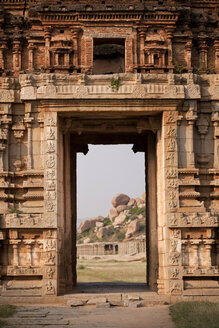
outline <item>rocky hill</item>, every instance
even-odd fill
[[[84,220],[80,225],[78,229],[77,238],[77,243],[86,243],[115,241],[121,241],[130,239],[141,235],[145,235],[145,193],[143,193],[141,198],[131,198],[127,195],[123,194],[119,194],[112,199],[113,208],[110,209],[107,217],[100,216],[92,218],[88,220]]]

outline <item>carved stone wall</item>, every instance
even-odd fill
[[[148,227],[156,227],[152,239],[146,237],[148,253],[155,249],[158,261],[153,269],[153,287],[161,294],[177,296],[190,295],[219,295],[219,236],[219,76],[218,1],[182,1],[163,1],[162,7],[154,0],[144,4],[136,0],[129,4],[123,0],[118,8],[116,1],[95,1],[91,4],[85,1],[63,1],[61,6],[52,1],[45,5],[38,1],[30,2],[3,0],[0,12],[0,219],[0,290],[2,295],[56,295],[71,289],[76,280],[75,266],[76,260],[75,240],[76,212],[76,152],[87,152],[88,135],[95,143],[126,142],[131,138],[147,155],[149,159],[155,155],[154,197],[149,196]],[[125,73],[93,75],[93,43],[111,45],[112,41],[124,44],[124,53]],[[147,142],[150,133],[157,137],[153,153]],[[117,82],[117,87],[113,87],[112,81]]]

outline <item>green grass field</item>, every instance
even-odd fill
[[[219,328],[219,303],[203,302],[182,302],[174,305],[170,306],[170,312],[172,319],[176,326],[176,328]]]
[[[111,261],[103,261],[100,259],[85,260],[81,259],[82,260],[78,260],[77,267],[77,280],[80,284],[80,282],[117,282],[140,283],[146,283],[146,265],[145,261],[122,262],[117,262],[113,260]]]
[[[0,318],[5,318],[13,316],[13,315],[16,311],[16,307],[12,305],[0,305]],[[6,323],[4,321],[0,320],[0,328],[5,327],[6,325]]]

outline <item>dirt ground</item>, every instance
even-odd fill
[[[173,328],[175,327],[170,318],[168,306],[145,307],[139,308],[121,308],[117,307],[113,308],[77,307],[79,308],[61,307],[26,307],[25,308],[19,307],[17,312],[13,318],[7,318],[7,328],[40,328],[44,327],[71,328]]]

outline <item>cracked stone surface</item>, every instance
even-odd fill
[[[174,326],[169,315],[168,306],[149,307],[141,308],[98,308],[91,307],[75,308],[59,307],[56,306],[52,307],[18,307],[17,313],[11,318],[6,318],[7,328],[32,328],[55,327],[60,328],[64,327],[81,328],[119,328],[117,327],[124,328],[174,328]]]

